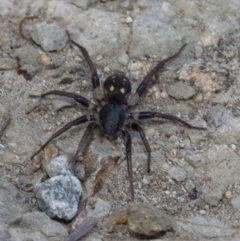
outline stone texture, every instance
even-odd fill
[[[13,240],[28,240],[33,239],[31,240],[47,241],[45,240],[52,241],[64,241],[67,236],[68,236],[68,232],[67,228],[63,225],[57,222],[52,220],[45,214],[44,213],[35,211],[36,212],[29,212],[22,215],[20,219],[13,223],[9,226],[8,231],[11,236]]]
[[[66,31],[54,23],[50,24],[48,24],[44,22],[34,25],[31,35],[32,39],[39,45],[43,48],[44,51],[55,51],[60,50],[64,48],[68,39],[66,32]]]
[[[65,173],[52,177],[46,181],[40,184],[36,185],[35,192],[38,205],[39,209],[48,215],[49,217],[62,219],[68,221],[74,217],[77,212],[78,208],[79,199],[82,193],[82,188],[80,183],[78,179],[70,173]]]

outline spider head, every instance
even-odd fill
[[[109,102],[109,103],[124,104],[126,101],[128,95],[130,94],[131,90],[131,84],[128,78],[124,76],[119,74],[114,74],[116,75],[112,75],[107,78],[104,83],[104,88],[106,96]]]

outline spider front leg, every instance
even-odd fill
[[[86,107],[91,110],[97,110],[97,106],[95,105],[90,101],[84,97],[76,94],[75,93],[65,92],[66,91],[53,90],[40,95],[29,95],[29,97],[34,98],[38,97],[42,98],[49,95],[56,95],[63,96],[75,99],[77,102],[81,104],[85,107]]]
[[[175,116],[168,114],[166,114],[158,112],[154,112],[142,111],[143,112],[129,113],[128,116],[129,118],[136,119],[141,119],[158,118],[166,119],[182,123],[185,126],[192,129],[202,130],[206,130],[206,128],[202,127],[200,127],[194,126],[190,124]]]
[[[133,95],[129,95],[127,102],[128,106],[130,107],[135,106],[139,99],[139,98],[143,93],[147,87],[147,86],[149,82],[152,78],[154,76],[163,68],[166,63],[175,58],[179,55],[186,46],[188,44],[184,43],[186,44],[183,44],[181,48],[180,48],[178,52],[171,56],[159,62],[154,68],[144,79],[140,84],[137,89],[135,93]]]
[[[68,123],[63,127],[56,132],[40,147],[30,158],[31,159],[32,159],[44,149],[52,140],[56,138],[63,133],[72,127],[76,125],[78,125],[84,123],[88,121],[95,121],[96,119],[94,115],[84,115],[80,117],[79,117],[72,121]]]
[[[78,47],[82,53],[82,54],[87,62],[92,74],[92,79],[93,89],[94,98],[99,101],[103,100],[103,94],[100,87],[100,82],[96,67],[94,65],[86,49],[82,46],[77,43],[73,40],[72,40],[68,31],[67,30],[67,34],[71,43]]]

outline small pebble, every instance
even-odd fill
[[[169,171],[169,176],[174,179],[180,182],[185,180],[186,178],[187,173],[186,172],[183,168],[178,167],[174,167],[174,166],[170,168]]]
[[[235,151],[236,149],[236,145],[234,144],[232,144],[230,145],[231,149]]]
[[[103,58],[102,55],[98,55],[96,58],[96,61],[99,61]]]
[[[104,66],[104,72],[107,73],[110,71],[110,68],[106,66],[105,68]]]
[[[228,190],[227,192],[226,190],[224,197],[225,195],[225,198],[229,199],[233,198],[233,196],[232,192]]]
[[[161,97],[163,98],[167,98],[168,96],[167,92],[166,91],[162,91],[164,92],[161,92]]]
[[[171,157],[176,157],[177,153],[177,150],[176,149],[172,149],[170,152]]]
[[[199,211],[199,213],[203,215],[206,214],[206,211],[202,209],[202,210]]]
[[[125,23],[128,23],[126,24],[131,23],[133,22],[133,19],[129,16],[125,19]]]
[[[240,209],[240,197],[239,196],[231,199],[231,203],[234,209],[236,209],[238,212]]]

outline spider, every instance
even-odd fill
[[[66,96],[74,99],[84,107],[91,111],[95,114],[83,115],[75,119],[68,123],[52,135],[30,158],[32,159],[37,155],[53,140],[72,127],[87,122],[89,122],[83,135],[79,143],[77,151],[70,161],[73,167],[83,146],[85,145],[88,138],[94,130],[98,127],[101,133],[111,135],[115,139],[121,136],[125,139],[125,147],[131,198],[134,202],[133,176],[132,172],[131,137],[128,130],[131,129],[136,131],[139,133],[148,155],[147,160],[147,170],[149,174],[150,172],[151,149],[143,129],[136,121],[137,120],[153,118],[161,118],[179,122],[189,128],[200,130],[204,130],[206,128],[194,126],[173,115],[157,112],[144,111],[136,112],[132,112],[131,109],[137,104],[139,99],[145,91],[150,81],[163,67],[167,62],[177,57],[187,45],[183,44],[181,48],[173,55],[159,62],[143,80],[139,85],[134,94],[131,94],[131,82],[126,76],[119,74],[115,74],[108,77],[103,83],[104,93],[102,91],[97,70],[85,48],[74,41],[67,31],[70,43],[78,47],[86,61],[91,71],[91,76],[93,88],[93,95],[98,104],[93,103],[84,97],[80,95],[73,93],[58,90],[54,90],[38,95],[30,95],[30,97],[44,97],[50,95]]]

